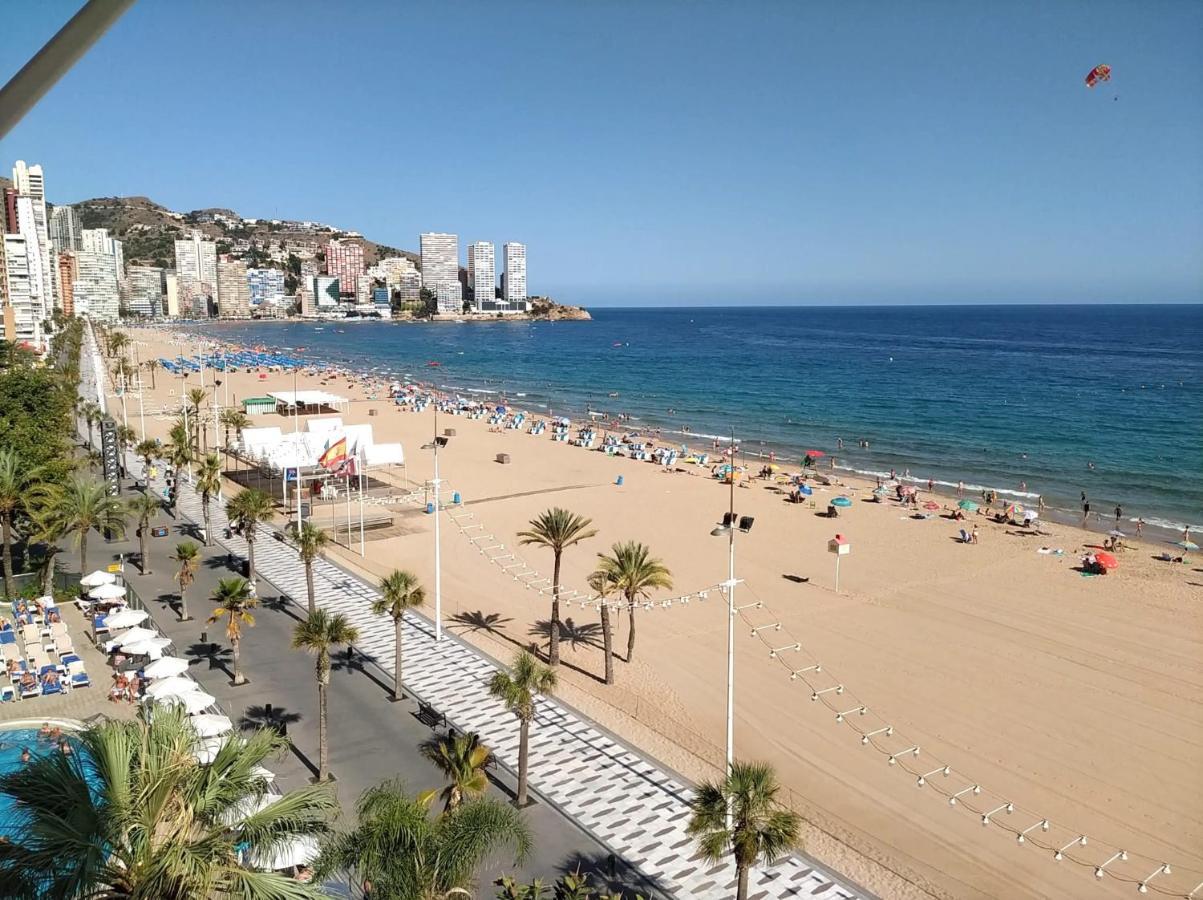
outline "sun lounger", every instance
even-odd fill
[[[960,542],[967,544],[972,543],[972,537],[970,533],[964,529],[961,529],[959,533],[960,538]]]
[[[10,629],[8,630],[0,631],[0,646],[16,645],[17,641],[16,633]]]
[[[20,695],[23,700],[40,696],[42,692],[40,684],[33,684],[35,685],[20,688]]]
[[[64,635],[55,639],[54,644],[54,653],[61,658],[65,654],[70,654],[74,652],[73,645],[70,636]]]
[[[83,661],[77,660],[67,665],[67,673],[69,682],[72,687],[86,687],[91,685],[90,679],[86,672]]]
[[[10,685],[6,685],[0,688],[0,703],[7,702],[11,702],[16,700],[16,689]]]

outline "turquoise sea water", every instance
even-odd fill
[[[588,409],[631,415],[638,424],[663,428],[696,445],[733,429],[745,448],[791,456],[811,447],[836,455],[838,465],[868,473],[906,472],[953,487],[959,480],[1017,496],[1042,494],[1053,507],[1075,512],[1085,490],[1095,511],[1112,518],[1118,502],[1126,518],[1180,529],[1185,522],[1203,526],[1203,306],[1089,306],[597,309],[592,322],[400,323],[244,323],[203,325],[211,335],[239,342],[305,349],[301,355],[320,361],[425,380],[480,397],[505,395],[515,405],[581,414]]]

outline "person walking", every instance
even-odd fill
[[[1144,523],[1143,517],[1138,517],[1136,522],[1135,535],[1139,538],[1142,534]]]
[[[1083,511],[1083,515],[1082,526],[1085,527],[1087,523],[1090,511],[1090,504],[1089,500],[1085,499],[1085,494],[1083,494],[1083,501],[1082,505]]]
[[[1115,517],[1116,527],[1118,528],[1123,514],[1122,505],[1117,503],[1115,510]]]

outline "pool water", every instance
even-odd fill
[[[44,738],[39,738],[38,728],[16,728],[6,730],[0,729],[0,774],[19,770],[25,764],[20,760],[23,749],[27,748],[33,758],[59,752],[57,741],[50,741]],[[14,802],[4,794],[0,794],[0,834],[16,838],[20,831],[19,817]],[[79,746],[68,731],[63,732],[77,752]]]

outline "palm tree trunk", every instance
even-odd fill
[[[627,656],[626,660],[629,664],[633,658],[633,652],[635,644],[635,601],[632,599],[628,599],[629,624],[627,650]]]
[[[82,577],[88,573],[87,562],[87,534],[88,530],[85,526],[80,533],[80,573]]]
[[[315,600],[315,593],[312,560],[305,560],[305,570],[307,590],[308,610],[311,615],[316,611]]]
[[[10,512],[6,512],[3,516],[2,526],[3,538],[3,546],[4,588],[6,597],[10,597],[14,594],[13,579],[13,567],[11,543],[12,539],[12,516]]]
[[[180,621],[186,621],[188,617],[186,599],[186,589],[181,585],[180,594]]]
[[[156,390],[156,373],[154,367],[149,371],[151,371],[152,385],[152,390]]]
[[[140,568],[142,575],[146,575],[151,574],[149,567],[149,563],[147,533],[149,526],[149,521],[139,529],[140,557]]]
[[[327,700],[326,685],[324,681],[319,679],[318,689],[319,699],[319,768],[318,781],[323,782],[328,781],[328,750],[327,727]]]
[[[549,662],[550,666],[558,666],[560,659],[559,651],[560,631],[560,589],[561,553],[557,551],[554,558],[552,611],[550,625]]]
[[[609,685],[614,683],[613,654],[612,644],[613,638],[608,605],[604,599],[601,606],[601,624],[603,635],[604,657],[605,683]]]
[[[53,587],[55,568],[55,557],[58,551],[56,547],[48,544],[46,551],[46,567],[44,575],[43,590],[43,595],[51,595],[53,592]]]
[[[248,581],[253,585],[255,581],[255,554],[253,530],[254,526],[252,525],[247,528],[247,533],[246,537],[248,548]]]
[[[526,805],[527,799],[528,736],[529,724],[524,718],[520,723],[519,765],[516,804],[520,808]]]
[[[400,700],[402,691],[402,646],[403,620],[400,616],[394,619],[395,631],[395,653],[393,699]]]
[[[749,868],[737,863],[737,900],[747,900],[748,894]]]
[[[241,685],[244,681],[240,666],[240,640],[234,637],[231,641],[234,663],[234,677],[233,681],[235,685]]]
[[[212,542],[210,519],[210,507],[208,496],[202,496],[202,505],[205,534],[205,546],[211,546]]]

